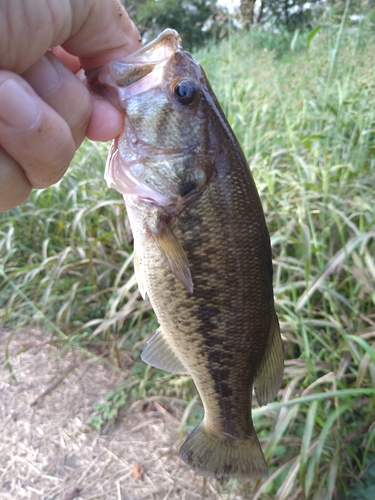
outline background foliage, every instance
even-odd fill
[[[121,0],[135,21],[145,41],[151,40],[164,29],[169,27],[178,30],[184,41],[185,49],[190,51],[227,36],[229,32],[253,29],[259,29],[276,34],[310,31],[321,23],[339,22],[343,15],[349,16],[353,25],[359,22],[365,17],[375,19],[375,0],[312,0],[308,2],[301,0],[239,0],[235,5],[234,9],[229,10],[225,1],[209,0]]]
[[[156,2],[153,0],[149,0],[137,6],[137,11],[135,17],[136,23],[147,40],[151,40],[156,36],[164,29],[168,27],[176,29],[183,39],[187,50],[192,50],[197,47],[201,46],[206,42],[214,37],[223,29],[223,23],[219,23],[220,13],[223,20],[227,22],[227,18],[217,4],[217,0],[185,0],[177,2],[174,0],[164,0]]]
[[[238,33],[232,27],[220,44],[211,42],[195,54],[202,63],[227,116],[244,149],[262,199],[274,250],[275,297],[285,343],[285,381],[276,402],[254,410],[254,420],[270,469],[269,478],[252,488],[233,482],[225,488],[248,499],[334,499],[345,500],[374,498],[375,429],[374,422],[375,392],[375,155],[375,75],[373,65],[375,47],[371,15],[351,22],[349,2],[336,2],[336,10],[324,13],[319,24],[304,31],[268,30],[257,27]],[[203,415],[191,379],[163,373],[142,363],[139,358],[143,345],[158,324],[148,302],[139,297],[132,267],[132,239],[121,196],[106,188],[102,178],[107,146],[86,141],[76,156],[69,173],[56,186],[34,193],[25,204],[0,216],[0,322],[13,330],[23,325],[37,325],[62,346],[74,345],[88,353],[99,346],[116,364],[123,349],[135,360],[122,394],[111,393],[95,425],[116,412],[125,399],[169,395],[190,401],[184,421],[186,430],[192,429]]]

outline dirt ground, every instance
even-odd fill
[[[46,336],[35,330],[20,330],[13,335],[9,347],[9,358],[16,380],[12,379],[6,365],[7,342],[11,332],[5,328],[0,331],[0,500],[16,500],[20,499],[39,500],[147,500],[203,499],[203,479],[197,476],[178,459],[179,438],[178,433],[179,420],[156,403],[146,411],[142,402],[131,405],[124,414],[100,433],[88,428],[86,420],[94,414],[93,405],[103,400],[104,395],[124,379],[125,374],[95,359],[90,359],[77,349],[71,349],[62,355],[61,349],[46,343]],[[219,499],[242,500],[238,494],[218,493],[224,489],[214,481],[208,481],[204,499]]]

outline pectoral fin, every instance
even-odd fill
[[[255,379],[254,386],[257,399],[259,405],[264,405],[274,400],[282,383],[283,377],[284,362],[283,355],[283,349],[279,326],[278,320],[275,312],[271,322],[269,344],[262,363]]]
[[[139,256],[138,254],[137,247],[135,244],[134,249],[134,270],[140,293],[143,299],[145,299],[147,291],[145,282],[141,267],[139,260]]]
[[[141,355],[142,360],[155,367],[172,373],[181,374],[187,374],[188,370],[184,366],[172,349],[167,339],[159,327],[146,344],[146,346]]]
[[[155,236],[158,245],[165,257],[171,270],[176,277],[185,287],[190,293],[193,293],[193,283],[189,266],[189,263],[185,252],[177,238],[168,226],[165,223]]]

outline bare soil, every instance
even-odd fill
[[[14,333],[7,329],[0,330],[0,500],[94,500],[107,499],[114,500],[221,499],[241,500],[242,496],[223,494],[223,487],[217,482],[209,480],[203,497],[203,479],[195,475],[178,457],[179,438],[178,433],[179,419],[158,404],[147,405],[147,412],[143,401],[130,406],[121,417],[100,432],[89,427],[86,422],[94,414],[93,405],[104,400],[104,396],[126,377],[126,371],[117,370],[96,358],[89,358],[77,349],[72,348],[66,351],[46,342],[46,335],[36,330],[20,330]],[[10,376],[9,361],[16,379]]]

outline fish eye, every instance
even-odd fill
[[[186,80],[182,80],[177,83],[174,87],[173,91],[178,100],[183,104],[190,104],[194,102],[198,95],[198,89],[196,84],[193,80],[187,79]]]

